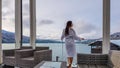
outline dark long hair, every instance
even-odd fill
[[[69,35],[69,28],[72,27],[73,23],[72,25],[72,21],[68,21],[66,25],[65,32],[65,36]]]

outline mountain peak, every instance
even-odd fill
[[[111,34],[111,40],[119,40],[120,38],[120,32],[116,32],[116,33]]]

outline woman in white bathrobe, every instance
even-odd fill
[[[62,41],[65,37],[65,41],[66,49],[68,57],[67,56],[68,60],[68,64],[69,64],[68,68],[71,68],[71,65],[73,61],[73,58],[76,54],[75,41],[76,40],[82,40],[82,38],[78,37],[75,32],[73,28],[71,27],[73,26],[72,21],[68,21],[66,25],[66,27],[63,31],[61,38]]]

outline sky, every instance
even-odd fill
[[[36,0],[36,16],[37,20],[36,25],[37,32],[36,33],[37,37],[35,38],[46,39],[60,39],[61,35],[62,32],[65,27],[67,21],[69,20],[73,21],[74,28],[76,32],[79,37],[82,37],[86,39],[93,39],[102,37],[102,14],[103,8],[102,4],[102,0]],[[8,31],[15,32],[15,16],[14,18],[15,11],[14,6],[15,0],[3,0],[2,17],[2,23],[3,21],[2,27],[3,29]],[[120,24],[120,9],[119,11],[120,5],[120,0],[111,0],[111,33],[120,32],[120,28],[118,24]],[[29,12],[29,0],[23,0],[23,35],[30,36]]]

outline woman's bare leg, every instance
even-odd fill
[[[73,57],[68,57],[68,62],[69,66],[67,67],[71,68],[72,63],[73,61]]]
[[[70,57],[66,58],[68,59],[68,64],[70,64]]]
[[[71,65],[73,61],[73,57],[70,57],[70,63]]]
[[[70,57],[68,57],[68,65],[69,63],[68,68],[70,68]]]

